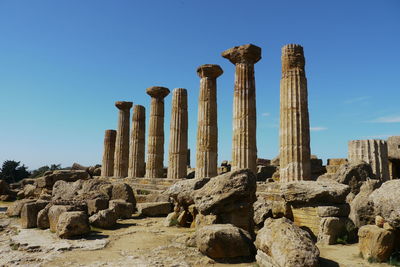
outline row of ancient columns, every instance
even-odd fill
[[[131,137],[129,141],[129,112],[132,102],[117,102],[116,105],[119,110],[118,131],[107,130],[104,141],[103,169],[102,176],[127,177],[137,177],[158,178],[163,176],[164,135],[164,99],[169,93],[169,89],[162,87],[149,87],[146,92],[151,96],[150,122],[149,127],[147,160],[144,164],[145,110],[143,106],[135,106],[133,115]],[[298,45],[287,45],[282,48],[282,61],[280,143],[281,181],[286,181],[310,179],[310,141],[307,96],[307,83],[304,69],[305,61],[302,47]],[[254,70],[254,66],[261,58],[261,48],[254,45],[250,44],[234,47],[223,52],[222,56],[235,65],[235,73],[233,113],[232,170],[246,168],[256,172],[257,149],[256,134],[256,96]],[[220,66],[209,64],[200,66],[197,70],[200,79],[200,91],[199,98],[196,161],[196,177],[212,177],[217,175],[218,140],[216,85],[216,80],[223,72]],[[170,131],[169,158],[168,178],[182,178],[186,176],[187,149],[187,129],[188,125],[187,106],[187,93],[186,89],[179,88],[174,90],[173,95]]]

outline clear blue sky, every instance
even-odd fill
[[[226,49],[240,44],[253,43],[263,48],[262,59],[256,65],[257,109],[258,121],[257,138],[259,157],[272,158],[277,155],[279,144],[279,86],[281,66],[280,59],[281,47],[289,42],[303,45],[306,58],[306,71],[308,79],[312,153],[322,158],[343,157],[347,156],[347,142],[352,139],[385,138],[390,135],[400,135],[400,0],[329,1],[313,0],[302,1],[174,0],[115,0],[0,0],[0,161],[11,159],[21,161],[31,169],[54,163],[70,166],[74,161],[87,165],[101,163],[104,129],[116,129],[117,113],[114,102],[120,100],[132,101],[145,106],[149,115],[149,96],[144,93],[148,86],[161,85],[171,89],[179,87],[187,88],[189,96],[189,146],[192,151],[192,167],[194,162],[199,84],[196,68],[201,64],[212,63],[221,65],[225,73],[218,79],[219,161],[231,158],[232,113],[234,66],[219,55]],[[171,96],[166,99],[166,153],[168,150]]]

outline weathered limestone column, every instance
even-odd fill
[[[177,88],[173,90],[172,103],[172,108],[170,124],[170,131],[169,154],[169,162],[168,167],[167,178],[172,179],[176,179],[185,178],[187,174],[187,161],[188,139],[188,122],[187,99],[187,90],[182,88]]]
[[[229,49],[223,52],[222,56],[227,59],[236,66],[235,77],[233,113],[233,133],[232,156],[232,170],[243,169],[249,169],[256,173],[257,146],[256,141],[256,96],[254,72],[254,64],[261,59],[261,48],[251,44],[247,44]]]
[[[119,178],[124,178],[128,176],[129,151],[129,138],[130,116],[130,109],[133,103],[124,101],[119,101],[114,104],[119,109],[118,126],[117,131],[115,151],[114,172],[114,177]]]
[[[197,73],[200,78],[200,89],[198,107],[198,123],[197,136],[196,159],[196,166],[195,177],[197,178],[212,177],[217,176],[218,144],[217,108],[217,95],[216,91],[217,87],[217,78],[224,72],[219,65],[207,64],[201,66],[197,69]]]
[[[140,105],[135,105],[133,109],[132,122],[132,126],[130,140],[130,151],[129,164],[128,177],[144,177],[145,173],[145,107]]]
[[[149,125],[148,141],[148,145],[146,167],[146,178],[162,178],[163,174],[164,144],[164,99],[170,92],[168,88],[155,86],[153,87],[147,88],[146,93],[151,96],[150,120]]]
[[[280,84],[280,181],[285,182],[307,180],[311,180],[310,149],[310,133],[309,120],[308,103],[307,80],[305,74],[305,61],[303,49],[300,45],[294,44],[290,44],[282,47],[282,76]]]
[[[348,146],[348,154],[349,162],[365,161],[371,165],[373,173],[382,181],[387,181],[389,178],[389,172],[388,149],[387,142],[383,140],[372,139],[370,140],[355,140],[349,141]]]
[[[114,130],[107,130],[105,131],[104,142],[104,147],[102,163],[101,176],[106,177],[112,177],[114,172],[114,155],[115,151],[116,133],[118,133]]]

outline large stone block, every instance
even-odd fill
[[[141,215],[146,216],[152,217],[161,216],[165,216],[169,214],[172,210],[172,206],[171,203],[167,202],[152,202],[148,203],[140,203],[137,205],[138,211]]]
[[[251,257],[256,252],[250,234],[242,229],[229,224],[213,224],[215,225],[204,226],[196,231],[196,245],[200,252],[213,259],[229,259],[241,257]]]
[[[383,217],[392,227],[396,228],[400,228],[400,199],[399,195],[400,189],[400,179],[392,180],[383,183],[381,187],[376,190],[371,194],[369,198],[373,204],[374,211],[375,215],[379,215]]]
[[[366,259],[374,261],[382,262],[387,261],[392,252],[393,252],[395,236],[394,232],[386,230],[377,226],[373,225],[365,225],[359,229],[358,235],[359,237],[359,249],[362,256]]]
[[[289,267],[301,266],[304,267],[314,267],[318,266],[319,250],[315,245],[310,236],[306,231],[296,226],[289,220],[285,218],[275,219],[270,218],[265,221],[264,226],[258,233],[255,244],[258,250],[256,258],[257,262],[260,266]]]
[[[50,202],[44,201],[36,201],[38,202],[34,202],[26,203],[23,207],[21,211],[21,227],[24,228],[33,228],[37,227],[37,218],[39,211],[45,208],[45,206]]]
[[[65,212],[60,215],[57,225],[57,229],[56,234],[61,238],[69,238],[86,234],[90,232],[90,228],[88,218],[85,212],[79,211],[72,211],[68,212]]]

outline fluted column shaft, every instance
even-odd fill
[[[170,131],[169,154],[169,161],[167,177],[170,179],[174,179],[185,178],[187,174],[187,170],[188,128],[187,94],[187,90],[182,88],[178,88],[173,91],[172,106],[171,118],[170,123]]]
[[[232,48],[223,52],[222,56],[230,60],[236,66],[235,75],[233,110],[233,131],[232,154],[232,170],[243,169],[249,169],[256,173],[257,148],[256,137],[256,93],[254,71],[254,64],[261,59],[261,48],[250,44]]]
[[[373,172],[377,177],[383,181],[387,181],[389,178],[389,170],[388,149],[387,142],[383,140],[372,139],[370,140],[355,140],[349,141],[348,148],[348,157],[350,162],[364,161],[370,164]]]
[[[129,139],[130,117],[130,109],[132,106],[132,102],[125,102],[119,101],[121,102],[116,102],[116,107],[119,109],[118,124],[116,140],[115,156],[114,167],[114,177],[123,178],[128,176],[129,152]]]
[[[162,87],[151,87],[147,89],[147,93],[152,97],[151,100],[150,117],[147,150],[146,173],[145,178],[162,178],[164,165],[163,166],[164,154],[164,97],[169,94],[169,89]]]
[[[128,177],[144,177],[145,173],[145,107],[140,105],[135,105],[133,110],[132,123],[131,135],[130,140],[130,149],[129,166]]]
[[[197,71],[199,76],[201,77],[200,84],[200,89],[198,107],[198,127],[197,132],[196,165],[195,177],[198,178],[213,177],[217,175],[218,157],[218,136],[217,113],[217,77],[221,75],[223,72],[220,66],[208,64],[199,67]]]
[[[115,151],[116,135],[117,132],[114,130],[106,130],[105,132],[104,141],[104,145],[103,156],[102,161],[101,176],[106,177],[112,177],[114,172],[114,155]]]
[[[282,76],[280,86],[280,181],[284,182],[304,180],[311,180],[310,153],[310,129],[309,124],[308,101],[307,82],[304,69],[305,63],[303,48],[299,45],[294,45],[290,44],[282,47]]]

